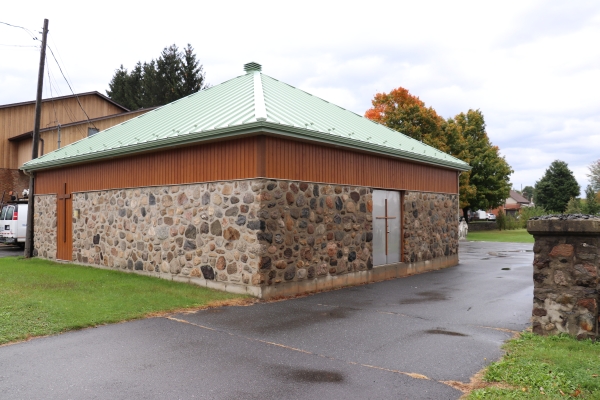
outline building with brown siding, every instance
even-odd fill
[[[268,298],[381,280],[455,265],[458,261],[458,173],[470,169],[465,162],[263,74],[259,64],[245,64],[245,74],[152,111],[24,164],[23,169],[36,175],[34,246],[36,256],[130,271]]]
[[[102,130],[138,115],[149,110],[139,110],[132,112],[98,92],[86,92],[81,94],[44,99],[42,103],[40,126],[41,147],[39,151],[41,155],[57,149],[59,138],[63,147],[64,146],[86,137],[91,133]],[[28,102],[0,105],[0,195],[11,191],[20,192],[29,186],[29,178],[17,168],[31,159],[31,141],[35,110],[35,101]]]

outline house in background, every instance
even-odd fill
[[[533,203],[523,196],[517,192],[511,189],[509,196],[506,200],[504,207],[504,211],[506,215],[510,215],[514,216],[518,215],[521,208],[524,207],[529,207],[533,206]]]
[[[143,109],[131,111],[98,92],[94,91],[42,100],[42,105],[40,125],[40,139],[39,156],[84,138],[146,112],[151,109]],[[35,101],[18,103],[0,105],[0,195],[12,191],[19,193],[29,185],[29,178],[17,168],[31,159],[32,130],[34,125]]]
[[[532,207],[534,206],[533,202],[529,200],[514,190],[510,190],[509,196],[506,200],[504,205],[492,210],[491,213],[497,216],[500,209],[502,209],[507,216],[510,215],[516,217],[520,212],[521,208],[526,207]]]

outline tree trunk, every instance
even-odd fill
[[[463,216],[466,222],[468,223],[470,222],[468,216],[468,212],[469,208],[467,207],[462,209],[463,213]]]

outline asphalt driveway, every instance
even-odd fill
[[[0,347],[0,394],[6,399],[99,398],[309,399],[457,399],[462,393],[443,382],[450,381],[468,382],[470,377],[490,362],[501,357],[500,345],[513,334],[528,327],[532,304],[532,244],[526,244],[461,242],[460,265],[445,270],[289,300],[242,307],[226,307],[106,326]]]
[[[15,256],[23,256],[24,252],[24,251],[21,247],[13,245],[10,245],[0,244],[0,258],[4,257]]]

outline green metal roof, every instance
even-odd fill
[[[245,65],[247,73],[218,85],[191,95],[107,129],[26,163],[20,168],[28,171],[50,168],[139,152],[259,132],[263,132],[331,144],[462,170],[470,169],[467,163],[377,123],[261,73],[259,64],[249,63]]]

